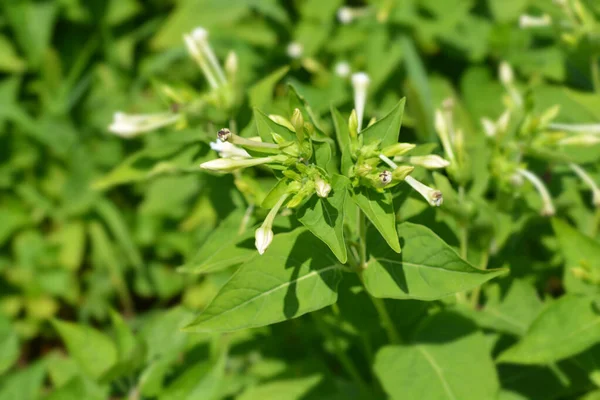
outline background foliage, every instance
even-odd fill
[[[565,160],[583,165],[596,182],[600,182],[599,143],[548,154],[529,154],[528,167],[544,178],[558,210],[554,218],[539,216],[540,201],[533,187],[505,191],[496,171],[488,169],[490,156],[480,118],[498,119],[505,107],[497,72],[500,61],[510,62],[532,114],[560,104],[557,120],[564,123],[599,123],[598,71],[600,4],[592,0],[580,2],[592,20],[586,21],[584,38],[566,36],[557,26],[541,30],[519,29],[519,18],[523,13],[546,14],[560,20],[560,9],[546,0],[411,0],[352,2],[354,7],[371,6],[371,13],[343,25],[337,17],[342,0],[93,0],[17,1],[0,3],[0,399],[275,399],[359,398],[432,399],[600,399],[600,235],[600,212],[591,204],[589,189],[563,165]],[[278,247],[260,259],[252,245],[252,233],[236,235],[251,197],[264,198],[276,179],[262,171],[249,177],[252,187],[244,193],[239,178],[199,173],[197,165],[216,156],[209,147],[224,111],[207,105],[199,122],[125,141],[107,132],[115,110],[137,113],[161,111],[173,105],[165,94],[166,84],[190,94],[206,90],[206,82],[186,53],[181,36],[203,25],[220,60],[232,49],[239,56],[238,89],[233,118],[241,132],[254,133],[253,106],[269,114],[289,115],[288,83],[307,100],[325,132],[335,131],[329,106],[339,107],[346,119],[353,106],[351,84],[333,71],[340,60],[371,77],[366,115],[381,119],[405,95],[407,99],[400,139],[440,152],[433,114],[449,96],[454,99],[455,117],[469,145],[473,179],[465,200],[445,174],[416,171],[444,192],[444,206],[432,209],[416,194],[404,192],[394,199],[405,259],[416,260],[434,245],[460,261],[459,253],[473,265],[510,271],[470,293],[471,304],[424,290],[411,297],[385,276],[388,246],[375,230],[367,232],[373,254],[364,281],[370,293],[385,300],[373,302],[355,275],[334,271],[321,284],[321,294],[296,305],[282,294],[286,307],[264,311],[265,321],[244,314],[222,317],[201,313],[227,282],[263,282],[255,276],[233,275],[241,261],[268,263],[291,252],[298,235],[308,235],[297,254],[333,254],[319,239],[299,230],[295,216],[277,218]],[[460,249],[461,222],[470,223],[469,248]],[[302,44],[302,57],[290,58],[286,48],[291,41]],[[269,326],[262,325],[325,306],[319,311]],[[263,219],[266,210],[257,209],[247,226]],[[253,328],[222,334],[227,324]],[[303,272],[280,268],[281,279]],[[448,287],[449,293],[476,287],[482,280],[465,287]],[[387,308],[390,320],[380,321],[380,306]],[[319,259],[310,268],[328,268],[327,260]],[[182,331],[193,322],[203,334]],[[427,238],[415,244],[411,235]]]

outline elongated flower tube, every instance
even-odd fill
[[[279,210],[283,204],[290,194],[285,192],[279,199],[272,209],[269,212],[263,223],[255,232],[255,245],[260,255],[264,254],[266,250],[271,243],[274,235],[272,229],[273,221]]]
[[[407,183],[415,190],[432,206],[440,207],[443,203],[443,196],[441,191],[431,188],[417,180],[410,175],[405,178],[405,182]]]
[[[279,149],[279,145],[272,143],[267,143],[260,141],[245,138],[237,135],[233,133],[227,128],[222,128],[217,134],[218,140],[222,142],[228,142],[238,146],[241,146],[249,148],[253,148],[259,150],[263,149],[266,150],[272,150]]]
[[[245,168],[271,163],[280,162],[284,161],[284,158],[279,156],[270,156],[268,157],[253,158],[247,159],[242,159],[220,158],[206,162],[200,165],[200,168],[211,171],[216,172],[226,173]]]
[[[359,133],[362,129],[362,125],[363,121],[366,102],[367,94],[368,87],[370,83],[370,79],[367,74],[363,72],[359,72],[352,75],[352,84],[354,91],[354,101],[357,118],[357,130]]]
[[[225,75],[208,41],[208,31],[203,28],[199,27],[190,33],[192,34],[185,34],[183,38],[189,53],[199,65],[210,86],[215,90],[226,83]]]
[[[252,157],[243,149],[238,147],[231,143],[227,142],[216,141],[209,143],[212,150],[217,151],[222,158],[243,159]]]
[[[600,134],[600,124],[578,124],[556,123],[550,123],[548,126],[549,129],[554,130],[564,131],[568,132],[581,133]]]
[[[401,157],[395,157],[393,161],[405,161],[412,165],[419,166],[429,169],[436,169],[445,168],[449,166],[450,162],[441,157],[437,155],[427,155],[423,156]]]
[[[113,121],[109,127],[109,131],[119,136],[126,138],[131,138],[150,131],[174,124],[180,121],[183,115],[170,113],[144,114],[128,114],[121,112],[114,113]]]
[[[342,78],[346,78],[350,76],[351,72],[351,68],[348,62],[342,61],[335,64],[334,68],[335,74]]]
[[[546,27],[551,25],[552,21],[551,17],[549,15],[545,14],[541,16],[534,16],[525,14],[520,16],[519,21],[519,27],[522,29],[535,28]]]
[[[541,212],[541,215],[546,216],[553,216],[555,213],[555,209],[549,192],[544,184],[536,175],[525,169],[517,168],[517,173],[524,178],[531,182],[538,192],[542,201],[543,205]]]
[[[451,163],[455,163],[456,159],[451,142],[450,133],[450,127],[446,118],[441,110],[436,110],[435,115],[435,120],[434,122],[436,131],[444,149],[445,154],[447,155]]]
[[[345,6],[339,8],[337,12],[337,17],[340,23],[345,24],[349,24],[353,22],[357,18],[364,16],[368,12],[368,8],[357,8]]]
[[[593,196],[592,201],[593,205],[600,208],[600,189],[596,183],[590,175],[578,165],[570,162],[569,166],[579,177],[582,181],[588,185],[592,191]]]

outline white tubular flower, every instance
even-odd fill
[[[553,216],[555,213],[555,208],[552,201],[551,197],[546,187],[542,181],[534,174],[527,170],[519,168],[517,169],[517,173],[530,182],[531,182],[538,192],[542,201],[543,205],[541,212],[541,215],[546,216]]]
[[[496,126],[498,131],[503,133],[507,131],[510,121],[511,116],[511,112],[510,110],[506,110],[499,118],[496,123]]]
[[[303,54],[304,50],[303,45],[297,42],[292,42],[288,44],[286,51],[289,57],[293,59],[299,59]]]
[[[245,168],[270,163],[280,161],[282,161],[275,156],[266,157],[243,159],[222,158],[211,160],[200,165],[200,168],[211,171],[216,172],[226,173]]]
[[[337,13],[337,17],[339,21],[343,24],[348,24],[352,22],[354,18],[354,14],[353,10],[349,7],[342,7],[338,9]]]
[[[335,72],[335,74],[342,78],[346,78],[350,75],[351,71],[351,67],[350,66],[347,62],[343,61],[341,61],[336,64],[334,68]]]
[[[241,159],[250,158],[251,156],[243,149],[228,142],[217,141],[211,142],[209,144],[212,150],[218,152],[220,157],[224,158]]]
[[[483,127],[484,133],[489,137],[495,137],[497,133],[497,129],[496,125],[493,121],[488,118],[481,118],[481,123]]]
[[[443,203],[443,197],[442,192],[429,187],[420,182],[409,175],[404,180],[415,190],[432,206],[440,207]]]
[[[210,86],[215,89],[226,83],[225,75],[208,41],[208,32],[205,28],[198,27],[189,34],[184,34],[183,36],[187,49],[190,54],[198,64],[202,71]]]
[[[507,62],[503,61],[501,63],[499,67],[499,78],[503,85],[507,86],[511,86],[514,82],[514,73],[512,67]]]
[[[228,77],[231,81],[237,74],[237,72],[239,68],[239,62],[238,57],[236,52],[232,51],[230,51],[227,56],[225,62],[224,67]]]
[[[582,135],[578,135],[572,136],[559,140],[557,144],[564,145],[574,145],[578,146],[587,145],[594,145],[600,143],[600,136],[592,134],[584,134]]]
[[[278,201],[275,205],[269,212],[263,223],[255,232],[255,245],[260,255],[264,254],[266,250],[271,243],[274,235],[272,229],[273,221],[279,210],[289,195],[289,193],[285,193],[287,194],[282,195]]]
[[[364,72],[360,72],[352,75],[352,84],[354,91],[354,98],[355,108],[357,116],[358,126],[358,132],[361,132],[366,102],[367,94],[368,87],[370,83],[370,79],[368,75]]]
[[[324,180],[320,177],[318,176],[315,180],[315,187],[316,193],[319,197],[324,198],[328,197],[329,194],[332,188],[331,185]]]
[[[583,182],[589,186],[592,191],[593,196],[592,198],[592,202],[595,207],[600,207],[600,189],[596,183],[590,175],[578,165],[570,162],[569,166],[579,177]]]
[[[600,124],[578,124],[556,123],[550,123],[548,126],[549,129],[554,130],[564,131],[568,132],[581,133],[600,134]]]
[[[119,136],[126,138],[134,137],[144,133],[177,123],[183,117],[179,114],[166,113],[148,114],[128,114],[121,112],[114,113],[113,121],[109,126],[109,131]]]
[[[450,138],[450,127],[446,118],[443,111],[439,110],[435,110],[435,117],[434,124],[437,134],[440,139],[443,148],[445,153],[450,160],[451,163],[455,161],[455,157]]]
[[[424,156],[416,156],[408,157],[408,163],[414,165],[423,167],[429,169],[436,169],[445,168],[450,166],[450,162],[441,157],[437,155],[426,155]]]
[[[549,15],[545,14],[541,16],[534,16],[525,14],[520,16],[519,21],[519,27],[522,29],[535,28],[546,27],[551,25],[552,21],[551,17]]]

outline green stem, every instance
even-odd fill
[[[471,304],[474,309],[478,307],[481,290],[481,286],[477,286],[473,291],[471,297]],[[487,248],[482,255],[479,267],[484,270],[487,269],[488,261],[489,263],[489,251]]]
[[[459,221],[460,231],[459,236],[460,246],[460,255],[464,260],[468,262],[468,246],[469,234],[467,224],[463,221]],[[463,304],[467,303],[466,293],[462,292],[456,294],[456,299],[459,304]],[[459,186],[459,203],[463,204],[465,197],[465,191],[464,186]]]
[[[366,398],[371,398],[372,394],[370,391],[368,386],[363,378],[360,374],[357,368],[341,347],[338,339],[328,326],[326,321],[323,321],[319,314],[318,312],[309,314],[313,317],[315,322],[321,329],[326,338],[333,344],[335,354],[342,366],[348,374],[357,384],[360,390]]]
[[[598,229],[600,226],[600,207],[596,207],[596,211],[595,212],[590,230],[590,236],[595,239],[597,235],[598,231]]]
[[[373,297],[367,290],[363,280],[362,273],[367,266],[366,232],[367,234],[366,219],[365,214],[359,210],[359,215],[358,220],[359,224],[360,254],[360,261],[358,271],[359,278],[365,287],[365,291],[373,303],[379,316],[381,324],[387,334],[389,342],[392,344],[398,344],[402,343],[402,339],[397,331],[392,319],[388,312],[383,299]]]
[[[593,54],[590,60],[590,63],[593,86],[596,93],[600,93],[600,66],[598,62],[599,55],[597,54]]]

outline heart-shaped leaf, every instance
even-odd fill
[[[185,330],[195,332],[224,332],[267,325],[294,318],[330,305],[337,301],[337,287],[341,278],[342,266],[332,257],[324,244],[309,232],[302,228],[289,233],[277,235],[263,256],[257,254],[248,260],[223,287],[209,306]]]
[[[396,254],[371,231],[368,240],[368,251],[370,257],[363,275],[364,281],[367,289],[373,296],[386,298],[432,300],[441,298],[471,289],[501,274],[506,273],[506,269],[481,270],[474,267],[464,260],[449,246],[429,229],[423,226],[406,222],[399,226],[400,238],[403,249],[402,254]]]

